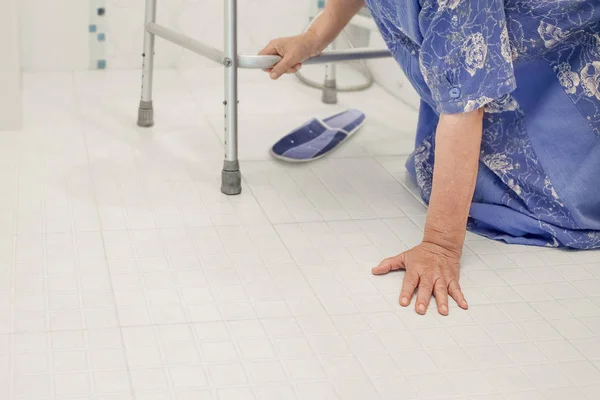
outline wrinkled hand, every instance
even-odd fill
[[[448,300],[449,294],[461,308],[468,309],[468,304],[459,285],[459,265],[460,255],[448,250],[441,246],[431,243],[424,242],[419,245],[397,256],[385,259],[376,267],[371,272],[376,275],[384,275],[391,271],[403,269],[406,271],[400,296],[400,304],[405,307],[410,305],[414,292],[418,287],[416,305],[416,311],[420,314],[425,314],[432,295],[435,297],[439,314],[448,315]]]
[[[297,72],[300,68],[303,61],[319,53],[318,48],[319,38],[311,30],[299,35],[275,39],[270,42],[263,50],[259,52],[259,55],[277,55],[283,58],[272,68],[266,70],[272,79],[277,79],[284,74]]]

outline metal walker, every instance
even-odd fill
[[[237,0],[225,0],[225,51],[220,50],[194,39],[178,33],[156,23],[156,16],[157,0],[146,0],[142,87],[142,93],[138,113],[138,127],[151,127],[154,123],[154,117],[152,95],[155,37],[159,37],[218,63],[224,66],[226,70],[225,81],[225,150],[221,190],[225,195],[237,195],[241,193],[241,175],[238,154],[238,68],[255,69],[264,69],[271,68],[282,59],[278,56],[238,55],[237,36]],[[327,64],[343,61],[391,57],[387,49],[378,50],[365,48],[339,51],[335,50],[325,52],[304,62],[304,64]]]

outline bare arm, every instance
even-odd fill
[[[354,16],[364,5],[364,0],[329,0],[321,14],[316,18],[305,32],[296,36],[274,39],[258,54],[265,55],[278,55],[283,58],[272,68],[266,70],[270,75],[272,79],[277,79],[287,73],[294,73],[300,68],[303,61],[322,52],[335,39]]]
[[[448,314],[448,297],[451,296],[461,308],[466,309],[468,305],[459,284],[459,275],[460,259],[466,233],[466,225],[476,182],[483,125],[483,109],[470,113],[441,116],[436,133],[436,146],[433,185],[427,217],[423,242],[419,245],[395,257],[388,258],[372,270],[374,274],[385,274],[393,270],[406,269],[399,303],[403,306],[408,306],[417,288],[416,311],[421,314],[425,313],[433,293],[435,297],[439,312],[444,315]]]
[[[307,31],[318,37],[318,46],[315,52],[320,53],[334,40],[351,20],[360,10],[364,5],[364,0],[328,0],[321,15],[315,19]]]
[[[466,225],[473,196],[477,176],[479,155],[482,137],[483,109],[464,114],[442,115],[437,130],[433,186],[426,223],[424,241],[434,243],[454,252],[460,257],[466,233]]]

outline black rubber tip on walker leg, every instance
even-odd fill
[[[326,104],[337,104],[338,100],[337,95],[337,87],[336,80],[334,79],[332,80],[326,80],[324,84],[322,95],[322,102]]]
[[[241,185],[241,174],[239,166],[239,161],[224,161],[224,165],[222,173],[222,181],[221,192],[226,195],[231,196],[240,194],[242,190]]]
[[[137,125],[141,127],[152,127],[154,124],[154,116],[153,105],[152,101],[140,101],[138,112],[138,118]]]

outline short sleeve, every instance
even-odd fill
[[[503,0],[428,0],[421,11],[420,20],[423,38],[420,54],[420,68],[426,83],[430,90],[437,110],[441,114],[449,114],[473,111],[513,91],[516,87]]]

